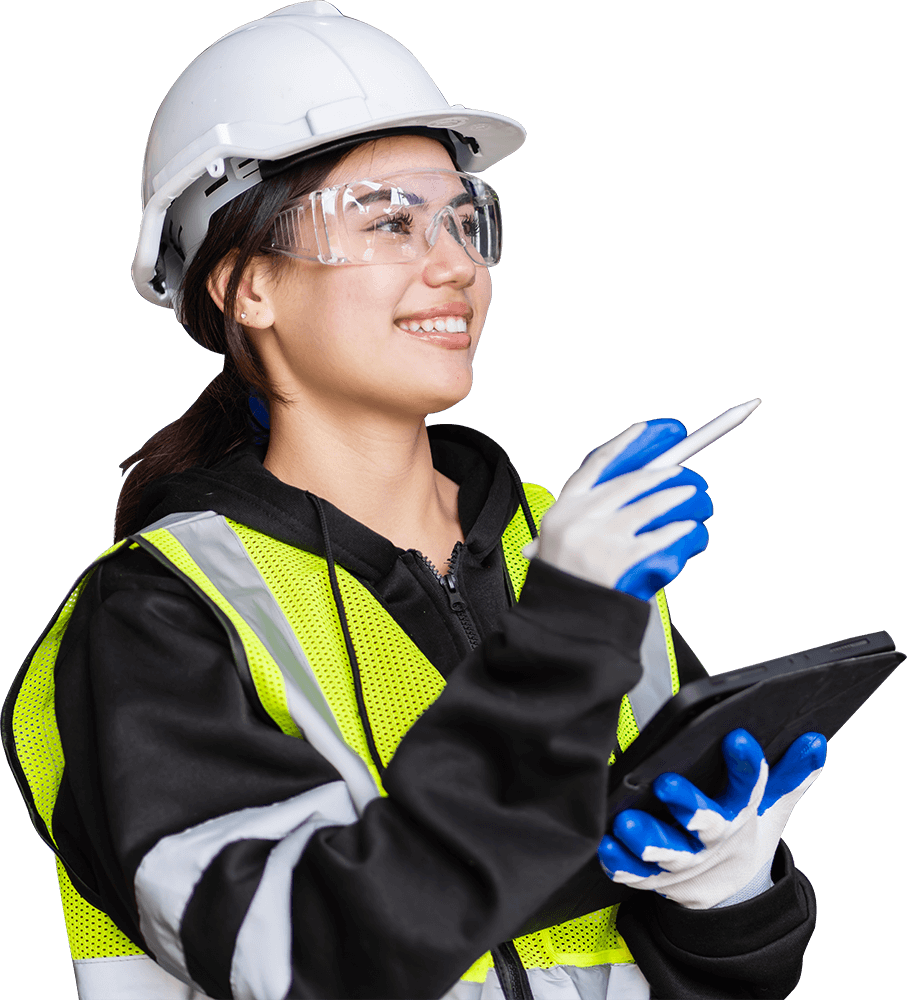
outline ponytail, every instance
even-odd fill
[[[236,297],[244,271],[252,259],[266,257],[275,270],[291,265],[289,258],[269,252],[266,244],[276,217],[286,206],[319,186],[349,150],[332,150],[267,178],[222,207],[211,217],[206,237],[184,274],[176,307],[178,318],[201,346],[225,355],[224,369],[181,417],[164,427],[119,466],[124,472],[131,467],[120,494],[115,519],[115,541],[141,529],[138,517],[142,492],[153,480],[197,466],[209,467],[256,436],[258,429],[251,419],[248,403],[250,392],[270,403],[285,401],[271,384],[253,345],[235,316]],[[226,262],[231,269],[226,288],[223,313],[207,291],[208,279]]]

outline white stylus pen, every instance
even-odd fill
[[[761,404],[761,399],[757,398],[729,409],[690,434],[666,452],[650,461],[644,468],[657,469],[673,465],[680,465],[692,456],[743,422]]]

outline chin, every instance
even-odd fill
[[[471,390],[473,381],[471,365],[468,369],[452,373],[450,377],[444,381],[443,385],[437,385],[432,399],[426,399],[429,404],[426,413],[438,413],[450,408],[465,399]]]

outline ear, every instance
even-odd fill
[[[258,258],[248,264],[239,283],[235,303],[235,318],[242,326],[253,329],[267,329],[273,325],[274,317],[270,294],[273,285],[270,272],[264,261]],[[235,255],[230,255],[222,260],[214,269],[207,279],[206,285],[209,295],[220,310],[224,312],[226,291],[233,270]]]

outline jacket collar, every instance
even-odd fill
[[[210,510],[297,547],[324,556],[323,532],[309,493],[280,481],[262,466],[265,448],[249,445],[236,450],[211,468],[195,468],[156,480],[143,491],[139,522],[146,526],[169,514]],[[432,425],[428,429],[434,467],[460,485],[458,506],[467,547],[477,560],[484,560],[497,544],[519,505],[516,476],[504,451],[494,441],[477,431],[451,424]],[[360,578],[375,582],[389,574],[403,550],[331,504],[322,500],[335,561]]]

